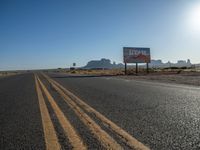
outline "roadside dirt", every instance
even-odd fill
[[[200,86],[200,71],[184,70],[176,69],[178,70],[168,70],[160,71],[162,70],[156,71],[150,71],[150,73],[148,75],[145,70],[141,71],[141,69],[137,75],[136,75],[134,70],[130,70],[127,72],[131,75],[124,75],[124,70],[122,69],[113,69],[111,70],[79,70],[69,71],[65,72],[65,73],[73,75],[83,75],[102,76],[112,76],[117,78],[121,78],[131,80],[145,80],[161,82],[168,83],[184,84],[191,85]]]
[[[131,80],[137,79],[135,80],[146,80],[162,82],[166,83],[170,83],[185,84],[191,85],[200,86],[200,72],[184,72],[180,74],[175,73],[171,72],[166,72],[164,73],[160,72],[162,73],[152,73],[144,75],[144,74],[135,75],[119,76],[118,77]]]

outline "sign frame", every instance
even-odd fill
[[[138,47],[123,47],[123,51],[124,63],[150,63],[151,59],[150,50],[150,48]]]
[[[150,48],[144,47],[123,47],[123,60],[125,64],[125,74],[127,74],[127,63],[135,63],[136,65],[136,76],[138,73],[138,63],[146,63],[146,68],[147,68],[146,70],[148,74],[149,72],[149,64],[151,61],[151,57]]]

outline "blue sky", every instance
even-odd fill
[[[200,1],[196,0],[105,0],[16,0],[0,0],[0,70],[25,69],[53,68],[62,67],[69,67],[75,61],[79,67],[85,65],[89,60],[107,58],[118,63],[122,61],[122,47],[127,46],[140,47],[151,47],[152,59],[162,59],[164,62],[169,61],[174,62],[181,59],[190,59],[194,63],[200,63],[199,51],[200,49],[200,32],[194,31],[189,24],[190,13],[198,4],[200,7]]]

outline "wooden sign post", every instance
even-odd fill
[[[127,63],[125,63],[125,75],[127,75]]]

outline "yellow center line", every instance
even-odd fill
[[[65,88],[57,82],[46,75],[44,73],[43,76],[45,76],[50,83],[54,83],[56,85],[67,95],[72,98],[73,98],[73,100],[85,110],[90,113],[92,113],[103,122],[106,126],[107,127],[114,132],[128,145],[133,149],[142,150],[149,150],[149,148],[132,136],[124,130],[111,121],[100,113],[86,103],[71,92]]]
[[[39,78],[38,79],[38,80],[45,94],[53,109],[64,131],[66,136],[68,137],[69,141],[72,146],[74,150],[86,150],[87,148],[84,144],[82,140],[79,135],[78,135],[76,131],[69,121],[65,116],[64,114],[56,103],[55,101],[49,92]]]
[[[60,145],[58,141],[58,139],[56,135],[56,131],[55,130],[52,122],[50,118],[50,115],[49,115],[47,107],[45,103],[44,98],[42,94],[42,92],[39,86],[36,76],[35,77],[36,91],[38,96],[39,104],[41,115],[43,127],[45,140],[46,148],[48,150],[60,150]]]
[[[90,130],[94,135],[101,143],[106,149],[119,150],[123,149],[111,136],[102,129],[101,128],[98,124],[89,117],[78,105],[74,102],[60,89],[53,83],[51,83],[51,84],[56,91],[62,96],[65,101],[74,111],[80,119]]]

